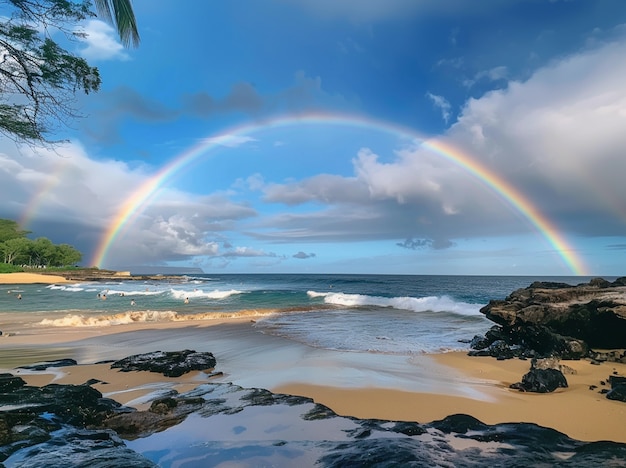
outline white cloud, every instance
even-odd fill
[[[509,71],[507,67],[503,66],[499,66],[488,70],[484,70],[476,73],[472,79],[467,79],[463,81],[463,85],[469,88],[480,82],[493,82],[505,80],[509,77]]]
[[[426,95],[433,103],[434,106],[440,110],[442,114],[442,118],[443,118],[446,124],[448,123],[451,115],[451,106],[449,102],[444,97],[439,95],[435,95],[427,91]]]
[[[620,211],[626,196],[626,185],[621,182],[622,174],[626,173],[626,159],[623,155],[626,138],[626,83],[622,78],[626,73],[626,63],[621,59],[626,53],[626,39],[614,42],[570,56],[538,71],[525,82],[511,82],[507,88],[469,101],[448,135],[457,145],[471,152],[526,193],[551,216],[566,218],[582,232],[591,232],[593,228],[583,214],[598,216],[601,212],[608,216],[607,222],[611,222],[609,211]],[[570,215],[576,210],[580,210],[581,215],[577,220]]]
[[[468,101],[457,121],[442,138],[481,163],[493,173],[500,175],[561,230],[569,229],[583,235],[622,236],[626,217],[626,184],[622,181],[626,170],[624,151],[626,147],[626,63],[621,58],[626,56],[626,41],[622,40],[567,57],[537,71],[526,82],[510,82],[507,88]],[[431,239],[442,246],[445,240],[527,232],[536,229],[484,180],[423,147],[413,146],[397,151],[394,159],[380,157],[368,149],[362,149],[354,160],[354,177],[320,175],[287,184],[267,184],[265,200],[296,205],[314,201],[325,204],[319,210],[295,215],[284,214],[266,221],[265,225],[276,229],[259,236],[269,239],[320,241],[326,239],[403,238]]]
[[[81,34],[85,32],[86,36],[80,40],[84,46],[80,51],[80,55],[89,60],[127,60],[131,57],[126,53],[122,44],[118,41],[115,30],[108,24],[99,20],[88,20],[80,30]]]
[[[256,139],[248,136],[243,135],[229,134],[224,135],[220,135],[215,137],[207,138],[203,141],[206,143],[210,143],[226,147],[233,148],[239,147],[247,143],[252,142],[256,142]]]
[[[123,162],[90,159],[79,144],[64,144],[54,151],[24,147],[16,152],[14,146],[5,141],[0,151],[0,195],[11,202],[0,205],[0,217],[30,222],[24,228],[34,230],[35,235],[54,237],[51,233],[56,229],[64,233],[59,241],[74,245],[83,252],[85,262],[90,261],[95,248],[107,228],[116,222],[121,209],[137,189],[153,175],[148,167],[134,168]],[[110,265],[128,265],[182,259],[197,255],[218,255],[218,242],[223,241],[235,222],[257,215],[254,209],[244,204],[233,202],[218,194],[209,196],[194,195],[169,188],[162,188],[157,196],[143,209],[138,209],[128,224],[133,229],[121,230],[107,260]],[[47,226],[48,231],[40,231],[37,226]]]
[[[382,240],[442,248],[459,239],[525,233],[530,229],[498,194],[458,165],[416,143],[389,154],[378,154],[364,147],[353,158],[353,175],[319,174],[292,183],[271,183],[267,174],[254,173],[238,181],[238,189],[263,192],[263,202],[283,205],[264,216],[251,205],[231,200],[227,194],[200,195],[165,187],[132,222],[133,229],[121,232],[109,259],[113,265],[152,263],[187,259],[196,255],[222,259],[238,257],[281,258],[255,244],[241,247],[232,240],[234,232],[276,242]],[[454,125],[441,138],[480,161],[527,196],[556,226],[572,228],[585,235],[622,236],[626,217],[626,185],[623,181],[626,165],[623,150],[626,146],[626,61],[626,40],[602,45],[562,59],[538,70],[525,82],[510,82],[508,87],[468,101]],[[91,248],[134,191],[154,173],[150,167],[133,167],[123,162],[91,159],[78,143],[60,147],[57,154],[41,150],[38,155],[26,147],[16,154],[5,140],[0,148],[0,193],[5,201],[0,208],[0,217],[16,219],[35,205],[40,218],[61,224],[77,238],[62,240]],[[234,147],[256,141],[247,135],[213,142]]]

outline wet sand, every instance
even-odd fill
[[[48,383],[83,383],[94,377],[107,383],[93,384],[100,392],[123,403],[145,410],[150,400],[172,389],[182,393],[207,382],[231,382],[244,387],[266,388],[272,391],[310,397],[341,415],[363,418],[415,421],[425,423],[458,413],[469,414],[488,424],[507,422],[530,422],[556,429],[574,438],[585,441],[608,440],[626,443],[626,404],[609,400],[599,393],[601,382],[614,372],[626,376],[626,365],[611,363],[593,365],[588,361],[563,361],[577,372],[566,376],[570,387],[550,394],[523,393],[507,388],[511,383],[520,381],[531,365],[529,361],[471,357],[459,352],[434,355],[400,356],[342,352],[318,349],[281,338],[260,333],[249,320],[227,320],[202,323],[173,323],[133,324],[102,328],[14,329],[12,336],[0,338],[0,369],[20,374],[30,385],[44,385]],[[183,349],[213,352],[218,362],[215,370],[223,372],[222,376],[210,377],[210,372],[196,372],[174,379],[147,372],[123,373],[97,362],[155,350],[172,351]],[[75,358],[79,365],[38,372],[15,370],[16,366],[58,358]],[[591,391],[589,385],[597,385],[598,389]]]
[[[469,414],[488,424],[515,422],[530,422],[555,429],[573,438],[585,441],[609,440],[626,443],[626,403],[609,400],[598,390],[610,387],[601,385],[614,371],[626,376],[626,365],[611,363],[593,365],[587,360],[561,362],[575,370],[576,374],[565,374],[569,387],[548,394],[526,393],[508,388],[511,383],[519,382],[530,366],[530,361],[514,360],[501,361],[487,357],[470,357],[462,352],[435,355],[436,362],[462,372],[470,385],[492,399],[486,401],[450,395],[370,388],[354,389],[331,388],[307,383],[297,383],[279,386],[273,391],[309,397],[332,408],[338,414],[358,417],[416,421],[422,423],[438,420],[450,415],[460,413]],[[590,390],[590,385],[596,385],[598,389]]]

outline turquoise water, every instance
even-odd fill
[[[173,281],[141,281],[131,280],[50,285],[6,285],[0,288],[0,329],[15,323],[34,328],[73,327],[113,327],[120,324],[137,322],[200,321],[232,317],[251,317],[261,332],[280,336],[319,348],[380,353],[406,354],[464,349],[468,346],[463,341],[485,331],[492,325],[479,311],[490,299],[501,299],[516,289],[530,285],[534,281],[554,281],[576,284],[589,281],[586,277],[423,276],[387,275],[270,275],[203,275],[191,277],[182,276]]]

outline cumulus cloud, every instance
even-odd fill
[[[626,120],[626,85],[621,78],[626,71],[626,64],[620,59],[626,52],[626,40],[617,41],[572,55],[539,70],[525,82],[511,82],[506,89],[492,92],[478,99],[470,99],[447,136],[451,141],[480,158],[531,198],[548,216],[556,218],[581,233],[592,234],[594,227],[588,221],[603,212],[606,218],[608,234],[617,234],[615,215],[626,214],[621,200],[626,199],[626,186],[619,181],[626,168],[626,161],[621,150],[626,144],[626,135],[623,131]]]
[[[384,154],[365,147],[352,156],[352,174],[346,175],[323,173],[299,180],[271,181],[265,173],[243,174],[232,190],[260,193],[259,204],[281,205],[265,214],[256,206],[237,201],[231,193],[194,194],[168,187],[132,220],[133,228],[120,233],[109,260],[116,265],[178,261],[198,256],[225,262],[238,258],[257,258],[261,261],[281,262],[285,256],[267,249],[254,241],[268,241],[276,244],[386,240],[404,249],[444,249],[457,245],[458,240],[527,233],[534,228],[486,181],[421,143],[416,141]],[[622,236],[626,217],[626,186],[623,182],[626,164],[622,149],[626,147],[626,86],[622,77],[626,75],[626,40],[622,39],[590,48],[542,67],[524,81],[512,81],[504,88],[467,101],[452,127],[438,139],[454,146],[460,155],[469,155],[520,193],[556,226],[588,236]],[[153,168],[90,158],[79,144],[68,144],[51,153],[25,148],[16,154],[5,140],[0,148],[0,186],[6,200],[0,207],[0,217],[19,219],[26,213],[38,213],[38,219],[64,225],[66,237],[62,239],[90,253],[131,192],[154,173]],[[140,100],[125,103],[135,114],[156,119],[170,119],[169,110]],[[234,140],[221,142],[235,147],[252,140]],[[315,254],[299,252],[289,257],[302,260]],[[617,243],[606,248],[620,251],[624,245]],[[67,239],[67,232],[74,233],[75,239]]]
[[[79,52],[81,56],[88,60],[96,61],[113,60],[127,60],[130,58],[123,46],[117,39],[115,30],[108,24],[99,20],[94,19],[86,21],[84,26],[78,31],[84,35],[80,41],[82,45]]]
[[[470,171],[419,144],[402,148],[382,158],[366,147],[353,159],[354,176],[348,177],[327,174],[282,184],[266,184],[265,201],[282,203],[293,206],[314,202],[322,205],[319,210],[277,215],[264,221],[264,229],[254,233],[258,238],[280,242],[316,242],[381,239],[409,239],[398,244],[408,249],[418,247],[445,248],[453,246],[456,239],[526,233],[536,229],[513,205],[519,199],[505,200],[506,187],[510,186],[556,226],[586,236],[621,235],[626,214],[626,185],[622,181],[626,168],[622,148],[626,147],[626,85],[621,77],[626,75],[626,63],[619,58],[626,55],[626,41],[622,40],[579,52],[538,70],[527,81],[511,82],[505,88],[468,101],[454,125],[439,139],[451,145],[462,158],[470,157],[501,178],[497,183],[504,192],[498,194],[489,178]]]
[[[132,167],[120,161],[90,159],[79,144],[65,144],[55,150],[27,147],[18,150],[5,142],[0,149],[0,186],[5,194],[11,193],[10,202],[0,205],[0,217],[23,221],[25,228],[58,242],[70,243],[84,253],[84,261],[89,262],[105,231],[118,217],[121,208],[137,188],[151,177],[152,169],[148,167]],[[256,216],[257,212],[246,204],[232,201],[220,194],[194,195],[171,188],[163,188],[159,196],[143,209],[139,209],[128,225],[133,229],[121,229],[107,259],[109,265],[143,264],[186,259],[195,256],[218,256],[233,251],[235,256],[241,254],[227,239],[230,231],[238,221]]]

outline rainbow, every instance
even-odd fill
[[[508,182],[465,153],[445,142],[425,139],[414,130],[392,123],[358,115],[330,113],[309,113],[304,115],[276,117],[271,119],[234,126],[209,137],[175,157],[166,165],[136,189],[115,215],[95,250],[91,264],[99,267],[104,264],[107,253],[125,227],[140,213],[142,207],[149,202],[160,188],[194,161],[208,152],[261,130],[305,124],[327,124],[360,127],[382,131],[419,140],[422,145],[473,175],[497,194],[526,219],[547,241],[556,251],[563,261],[574,275],[587,275],[587,268],[582,260],[553,223],[544,216],[527,198]]]
[[[61,182],[63,174],[69,167],[68,159],[61,156],[56,155],[54,156],[59,158],[55,165],[54,169],[39,186],[37,190],[28,202],[22,211],[22,215],[18,221],[18,223],[22,229],[27,229],[39,211],[43,202],[49,199],[50,195],[53,191]]]

